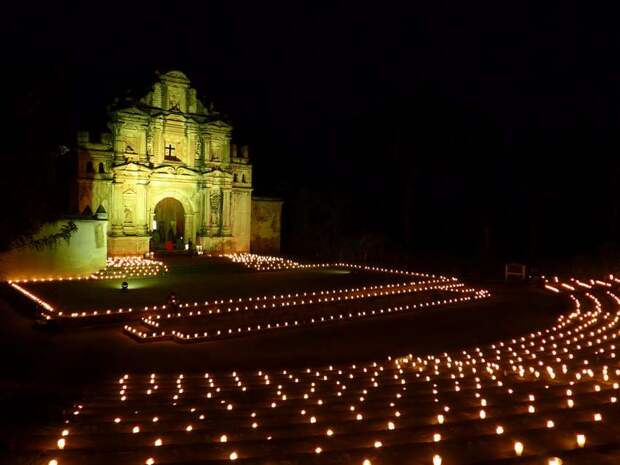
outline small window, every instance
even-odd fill
[[[234,173],[233,180],[234,182],[238,182],[238,177],[237,173]]]
[[[100,162],[98,166],[98,171],[100,174],[104,174],[105,172],[105,167],[103,163],[104,162]]]
[[[246,181],[245,174],[242,174],[242,183],[246,183]]]

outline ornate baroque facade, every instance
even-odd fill
[[[246,147],[238,151],[231,141],[232,127],[211,108],[206,108],[199,100],[187,77],[179,71],[171,71],[161,76],[147,95],[138,101],[111,111],[108,125],[110,133],[103,134],[100,141],[91,141],[87,132],[78,136],[79,157],[78,195],[80,212],[87,210],[108,215],[108,255],[132,255],[147,252],[158,224],[157,207],[162,200],[171,198],[181,203],[183,224],[175,226],[182,232],[175,240],[201,245],[207,251],[227,252],[232,251],[250,251],[252,172]]]

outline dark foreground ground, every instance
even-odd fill
[[[415,314],[386,316],[306,330],[296,330],[190,345],[182,345],[169,342],[142,344],[135,342],[113,329],[87,329],[68,332],[53,332],[37,327],[31,318],[6,301],[0,301],[0,352],[2,356],[2,368],[0,374],[0,404],[3,412],[0,418],[0,457],[13,457],[19,437],[24,437],[32,426],[58,421],[63,409],[82,397],[84,385],[115,378],[126,372],[181,373],[185,371],[209,371],[243,369],[270,369],[282,367],[303,367],[324,364],[379,359],[391,355],[402,355],[412,352],[419,355],[487,343],[523,334],[552,324],[556,316],[567,308],[566,300],[525,285],[492,284],[484,286],[492,291],[495,297],[486,301]],[[283,291],[286,287],[282,274],[254,273],[258,288],[266,289],[271,278]],[[303,279],[293,278],[289,283],[293,290],[298,290]],[[221,280],[214,279],[218,289],[221,294]]]

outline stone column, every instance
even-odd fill
[[[120,186],[123,184],[116,183],[112,183],[112,203],[110,215],[112,224],[110,230],[110,236],[123,236],[123,223],[122,214],[123,205],[121,191]]]
[[[117,164],[123,163],[125,161],[124,156],[125,148],[121,139],[121,129],[122,123],[118,122],[113,123],[114,135],[114,145],[113,143],[114,150],[114,163]]]
[[[231,199],[232,189],[223,189],[222,192],[223,196],[222,217],[222,236],[231,236]]]
[[[151,162],[156,164],[160,164],[163,160],[164,149],[163,132],[163,123],[159,121],[156,121],[153,126],[153,152],[151,155]]]
[[[147,187],[144,183],[144,181],[139,181],[136,186],[137,190],[136,223],[137,224],[136,231],[137,235],[147,236],[150,228],[148,222],[149,218],[147,210]]]
[[[144,137],[144,142],[143,146],[140,151],[139,156],[139,162],[144,164],[148,163],[148,153],[147,142],[149,129],[147,124],[143,124],[141,127],[142,133]]]
[[[209,222],[210,214],[209,207],[209,189],[207,186],[203,186],[201,190],[201,199],[200,222],[200,236],[208,236]]]
[[[193,214],[185,212],[184,217],[184,236],[183,240],[186,245],[190,239],[195,244],[195,237],[193,231]]]
[[[154,130],[153,126],[151,122],[149,122],[145,130],[145,162],[150,163],[153,158],[154,147],[153,142],[154,134]]]
[[[154,209],[150,208],[148,209],[149,219],[148,227],[149,229],[149,233],[152,233],[153,231],[153,224],[155,221],[155,213]]]

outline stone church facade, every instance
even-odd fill
[[[176,242],[199,245],[207,252],[250,251],[252,203],[252,170],[246,146],[239,150],[231,143],[232,127],[214,109],[205,107],[198,98],[187,77],[181,71],[172,71],[162,75],[145,97],[128,105],[118,107],[110,112],[109,133],[102,134],[100,140],[92,140],[87,132],[78,135],[78,195],[80,212],[89,211],[108,220],[107,255],[136,255],[145,253],[153,247],[153,236],[174,230]],[[172,221],[165,224],[166,231],[156,231],[162,224],[162,204],[179,206]]]

